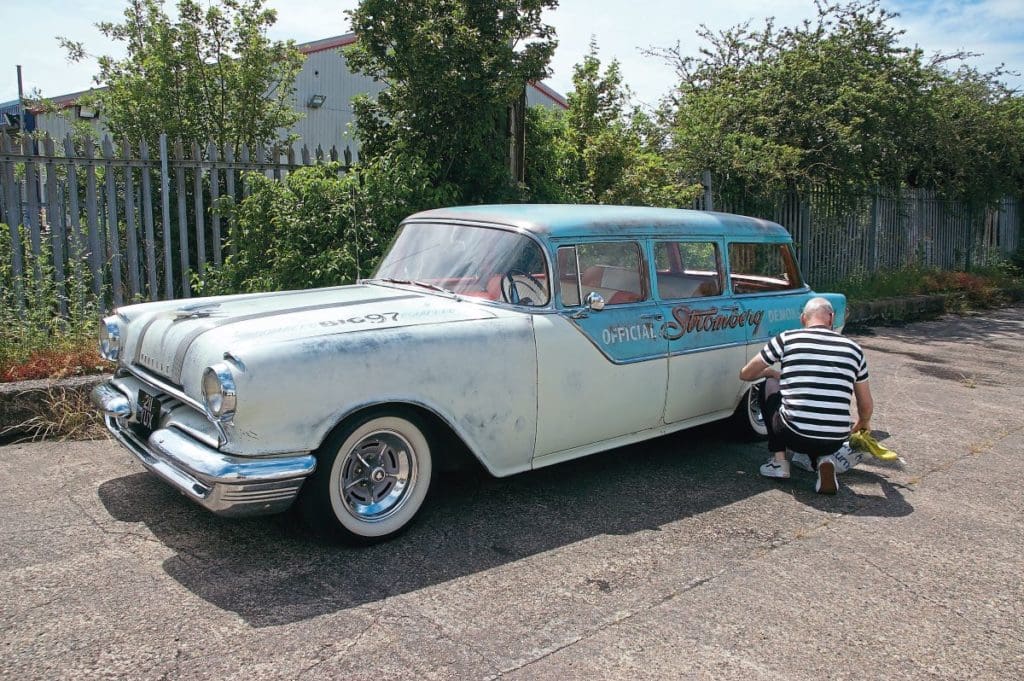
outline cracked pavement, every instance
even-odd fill
[[[853,334],[867,350],[877,410],[872,425],[903,460],[898,463],[869,462],[842,476],[837,497],[815,496],[812,475],[795,469],[790,481],[769,481],[756,475],[764,444],[733,442],[726,426],[705,427],[503,480],[468,473],[442,479],[420,519],[402,538],[363,549],[328,545],[307,534],[292,515],[246,520],[217,519],[152,478],[112,441],[16,444],[0,447],[0,678],[293,679],[681,679],[1024,678],[1024,495],[1017,480],[1023,453],[1024,307]]]

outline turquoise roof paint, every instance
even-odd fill
[[[525,230],[552,239],[602,236],[607,237],[664,237],[684,235],[701,235],[757,238],[759,240],[789,240],[789,234],[783,227],[771,221],[725,213],[678,209],[626,206],[552,204],[508,204],[465,206],[424,211],[411,216],[407,220],[426,221],[470,221],[503,225]]]

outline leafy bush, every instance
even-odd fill
[[[48,238],[42,238],[39,256],[34,255],[24,230],[19,230],[19,243],[12,243],[9,227],[0,223],[0,382],[68,376],[105,370],[96,351],[97,326],[99,315],[97,307],[85,294],[86,282],[71,272],[66,281],[66,289],[55,284],[51,250]],[[15,246],[24,252],[24,272],[20,277],[14,275],[11,255]],[[61,316],[61,301],[67,308],[67,316]]]
[[[401,219],[413,212],[454,202],[455,192],[449,187],[434,188],[430,182],[430,169],[424,164],[387,155],[345,174],[336,162],[297,169],[281,183],[256,173],[247,176],[251,192],[233,211],[238,224],[231,245],[235,249],[219,271],[212,271],[196,287],[204,294],[232,293],[309,288],[345,284],[371,274]]]
[[[835,288],[852,300],[861,301],[908,295],[933,294],[950,294],[953,298],[951,307],[960,309],[969,308],[985,308],[1000,305],[1005,302],[1002,289],[1020,287],[1024,282],[1018,269],[1006,263],[1001,263],[971,272],[947,271],[914,265],[899,269],[870,273],[862,271],[837,284]]]

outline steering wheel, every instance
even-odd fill
[[[547,304],[546,290],[543,284],[532,275],[522,270],[513,269],[506,272],[501,281],[501,294],[504,301],[512,304],[537,306]]]

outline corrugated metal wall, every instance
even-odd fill
[[[368,77],[351,73],[343,55],[337,48],[309,54],[296,80],[295,106],[305,117],[287,132],[299,135],[299,142],[314,148],[319,145],[326,150],[333,145],[341,149],[349,145],[355,155],[357,146],[350,125],[353,121],[352,100],[356,95],[363,94],[374,96],[384,88],[383,84]],[[313,109],[308,106],[311,97],[317,94],[327,97],[322,106]]]

